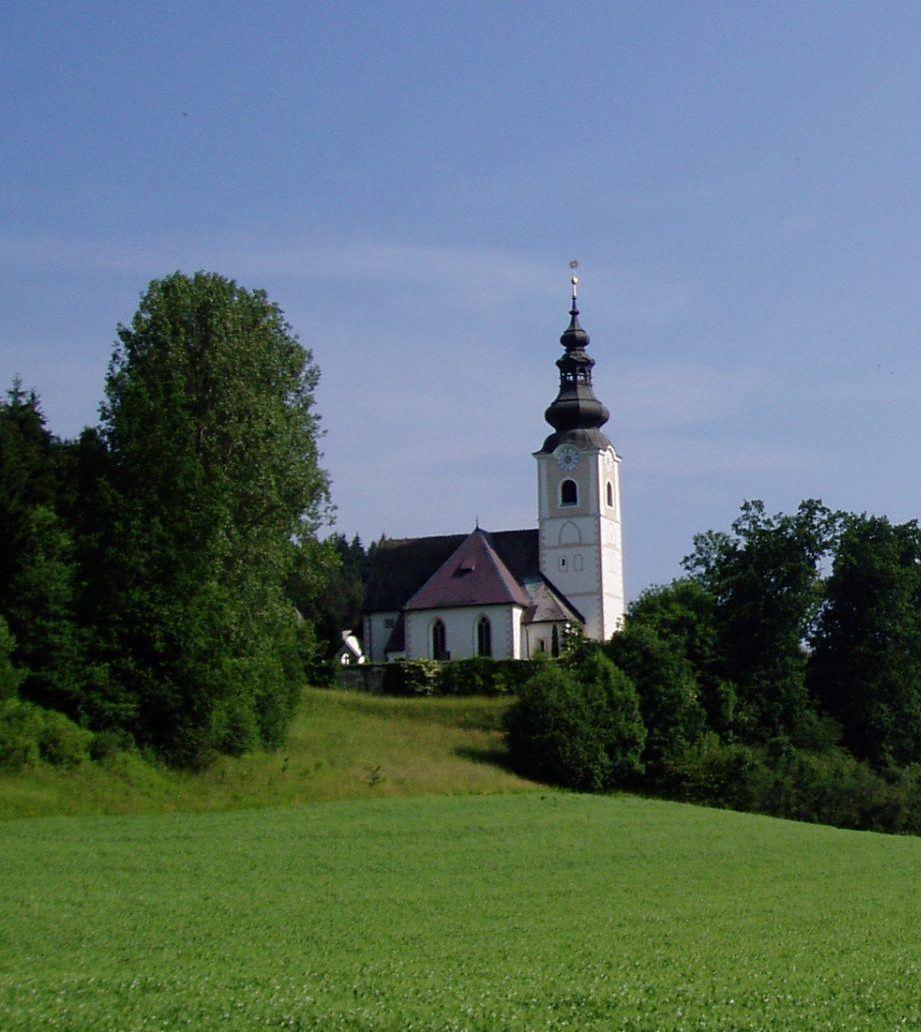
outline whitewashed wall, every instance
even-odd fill
[[[432,627],[437,619],[441,619],[445,626],[446,648],[452,660],[472,658],[477,655],[477,623],[482,616],[487,616],[491,622],[492,658],[522,658],[522,643],[521,624],[524,610],[518,605],[491,605],[493,606],[448,608],[413,612],[406,615],[406,657],[410,659],[421,658],[432,658]]]

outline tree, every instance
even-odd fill
[[[697,578],[684,577],[668,585],[649,588],[630,604],[626,624],[628,631],[647,630],[663,643],[671,653],[687,662],[697,686],[697,698],[705,713],[708,726],[723,737],[732,735],[736,697],[735,687],[723,679],[719,652],[715,599]]]
[[[7,393],[6,400],[0,406],[0,556],[0,610],[6,612],[11,600],[11,587],[22,549],[26,546],[29,536],[32,510],[40,506],[52,511],[57,511],[63,458],[63,447],[46,428],[44,415],[35,391],[23,391],[21,382],[17,378]]]
[[[583,648],[567,660],[548,662],[523,688],[517,701],[505,714],[505,727],[511,758],[522,772],[537,779],[581,790],[605,792],[642,772],[640,759],[645,738],[636,692],[629,678],[597,648]]]
[[[636,688],[642,719],[647,733],[642,759],[647,779],[653,783],[661,782],[688,748],[698,740],[707,728],[706,716],[699,698],[700,691],[693,667],[676,642],[659,635],[650,627],[628,617],[624,630],[616,634],[606,646],[606,653],[620,669],[626,673]]]
[[[841,722],[846,745],[858,756],[881,766],[921,763],[921,530],[916,521],[894,526],[885,518],[852,515],[845,519],[826,590],[825,602],[814,637],[809,682],[824,708]]]
[[[324,650],[324,659],[330,659],[342,644],[340,632],[345,629],[360,629],[365,585],[368,576],[374,545],[366,552],[357,534],[349,541],[343,534],[333,533],[303,557],[289,579],[288,594],[300,612],[314,627]]]
[[[713,599],[717,635],[718,671],[723,680],[735,684],[739,703],[735,725],[746,739],[763,740],[778,736],[795,739],[802,724],[809,724],[812,711],[806,685],[806,652],[804,646],[822,601],[820,563],[834,540],[838,517],[815,500],[803,501],[795,514],[767,516],[761,501],[745,502],[730,534],[712,532],[695,537],[695,550],[683,564]]]
[[[131,731],[178,763],[203,763],[213,750],[232,751],[280,742],[304,675],[297,660],[295,613],[282,590],[300,549],[309,545],[328,513],[328,481],[318,462],[318,426],[313,394],[319,375],[309,352],[296,340],[278,307],[261,291],[248,291],[217,274],[173,275],[150,285],[130,326],[121,326],[107,377],[102,432],[109,455],[107,507],[112,528],[103,559],[113,692],[130,693],[136,712]]]
[[[0,704],[4,700],[16,697],[23,675],[13,662],[13,658],[16,648],[16,642],[5,620],[0,615]]]
[[[70,530],[63,515],[71,489],[71,462],[67,447],[49,432],[35,391],[25,392],[17,379],[0,408],[0,540],[0,610],[16,643],[15,659],[21,668],[23,697],[77,716],[80,697],[88,669],[77,614],[77,598],[80,578]]]
[[[17,556],[16,567],[10,586],[9,623],[18,643],[17,658],[27,671],[21,690],[24,696],[44,706],[60,710],[74,716],[79,712],[81,691],[86,671],[86,662],[75,617],[76,571],[73,559],[70,535],[52,510],[40,504],[29,511],[23,523],[23,540]]]

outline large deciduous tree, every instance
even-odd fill
[[[109,453],[111,535],[104,549],[113,692],[128,692],[134,704],[133,733],[180,763],[199,763],[214,750],[234,751],[279,741],[293,707],[301,677],[295,644],[297,620],[282,590],[300,546],[313,539],[328,510],[328,481],[318,462],[318,427],[313,395],[319,374],[310,354],[293,335],[279,308],[261,291],[249,291],[216,274],[174,275],[151,283],[130,326],[121,326],[107,378],[101,431]]]
[[[757,740],[778,736],[796,739],[804,725],[811,725],[812,709],[806,685],[807,654],[804,646],[822,600],[821,563],[833,543],[838,517],[815,500],[802,501],[795,514],[768,516],[761,501],[745,502],[730,534],[712,532],[695,538],[695,551],[685,559],[685,566],[713,599],[717,635],[718,671],[723,680],[735,685],[739,702],[735,724],[742,737]]]
[[[813,641],[810,684],[823,705],[842,725],[846,745],[859,757],[883,766],[921,763],[921,529],[915,521],[895,526],[883,517],[855,516],[846,517],[826,590],[826,599]]]

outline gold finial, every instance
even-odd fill
[[[572,298],[574,304],[578,296],[577,295],[578,278],[575,274],[575,270],[580,266],[578,260],[574,259],[569,262],[570,269],[573,270],[573,274],[571,278],[572,292]]]

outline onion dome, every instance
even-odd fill
[[[580,324],[576,290],[579,278],[572,276],[572,302],[569,325],[560,338],[560,342],[566,350],[556,363],[560,371],[560,386],[558,395],[545,412],[545,420],[557,431],[544,443],[543,451],[552,451],[565,438],[570,439],[582,438],[587,443],[595,443],[595,437],[606,440],[599,430],[609,419],[609,412],[605,405],[596,398],[592,386],[591,371],[595,362],[586,352],[590,339]]]

